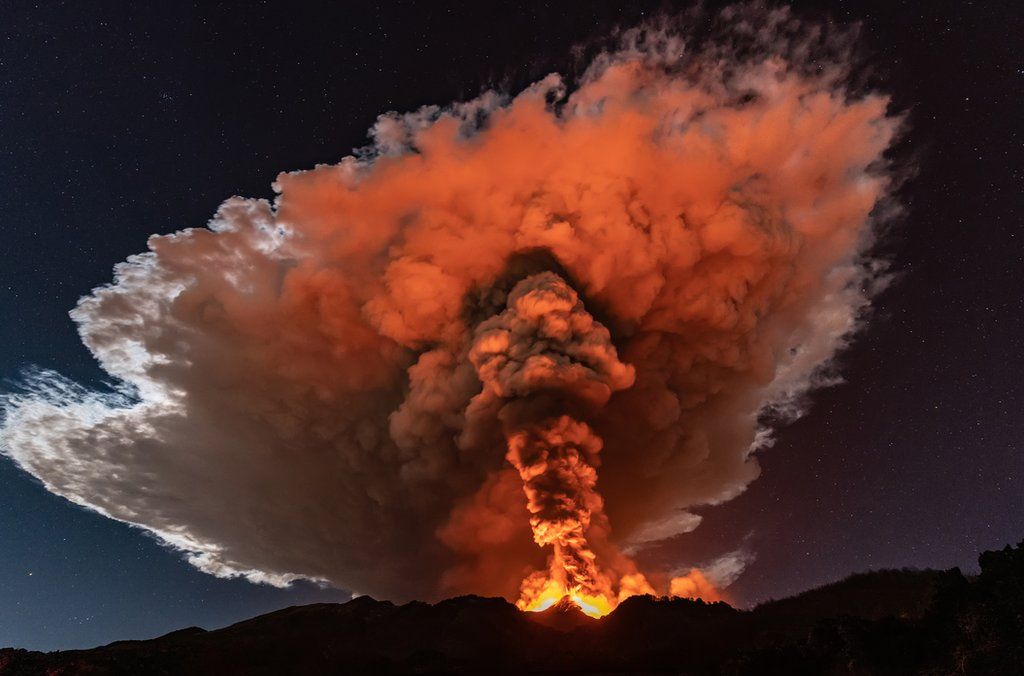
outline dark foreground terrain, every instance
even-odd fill
[[[1024,674],[1024,544],[980,555],[981,574],[968,579],[958,571],[885,571],[862,574],[794,597],[764,604],[751,611],[739,611],[726,604],[638,597],[626,600],[610,616],[595,622],[571,607],[556,607],[540,614],[521,613],[504,600],[466,596],[431,605],[416,602],[400,606],[363,597],[342,605],[322,604],[288,608],[214,631],[190,628],[147,641],[124,641],[93,649],[43,653],[12,649],[0,650],[0,674],[180,674],[525,673],[846,674]]]

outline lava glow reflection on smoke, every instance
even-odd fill
[[[667,594],[715,600],[732,575],[713,565],[674,579],[683,560],[648,557],[657,543],[678,542],[702,520],[691,508],[719,504],[740,494],[759,474],[758,452],[772,443],[765,422],[799,417],[808,390],[835,382],[831,360],[860,325],[883,268],[869,257],[877,214],[885,215],[894,180],[884,156],[901,125],[883,94],[849,90],[850,37],[833,24],[804,23],[789,10],[756,5],[624,31],[572,82],[553,73],[515,95],[488,91],[471,101],[380,116],[370,146],[336,164],[277,176],[274,201],[236,197],[226,201],[209,225],[149,238],[150,250],[117,265],[114,282],[85,295],[71,314],[85,344],[118,388],[114,394],[95,392],[50,372],[39,372],[20,394],[0,397],[0,450],[54,493],[107,516],[149,530],[208,573],[283,586],[302,577],[397,602],[472,593],[515,599],[522,610],[547,609],[566,596],[590,616],[603,616],[630,595]]]
[[[581,593],[579,588],[567,590],[562,586],[552,581],[548,587],[526,607],[519,606],[521,610],[532,612],[542,612],[552,607],[562,599],[567,598],[585,614],[595,619],[603,617],[611,612],[615,607],[605,596],[589,596]]]

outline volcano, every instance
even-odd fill
[[[637,596],[626,599],[604,619],[590,618],[566,597],[541,612],[524,612],[502,599],[465,596],[430,604],[415,601],[402,606],[362,596],[344,604],[318,604],[288,608],[209,632],[192,626],[152,640],[118,642],[92,649],[43,653],[12,649],[0,650],[0,674],[11,676],[46,674],[283,674],[600,673],[764,674],[769,673],[961,673],[1018,674],[1024,653],[1024,545],[981,555],[981,575],[966,577],[957,569],[945,571],[892,570],[866,573],[792,597],[740,611],[725,603]]]
[[[547,627],[567,631],[591,624],[597,620],[587,615],[578,604],[571,600],[570,596],[563,596],[560,600],[547,609],[530,613],[529,617],[534,621]]]

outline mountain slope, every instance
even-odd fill
[[[660,673],[725,674],[818,673],[965,673],[1016,674],[1024,660],[1024,547],[982,554],[980,575],[970,580],[956,571],[884,571],[860,575],[790,598],[768,603],[746,612],[721,603],[642,597],[627,598],[611,615],[596,621],[561,603],[539,614],[523,613],[504,600],[466,596],[431,604],[415,602],[399,606],[363,596],[345,604],[318,604],[288,608],[213,631],[188,628],[148,641],[123,641],[93,649],[47,653],[0,649],[0,675],[57,674],[520,673]]]

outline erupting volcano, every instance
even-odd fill
[[[525,610],[543,610],[567,596],[590,616],[601,617],[613,609],[617,598],[654,591],[626,558],[619,555],[619,563],[628,566],[624,574],[599,561],[590,539],[605,538],[608,528],[596,483],[602,441],[586,423],[561,411],[577,411],[576,415],[593,414],[606,404],[613,392],[630,387],[635,381],[635,370],[620,361],[607,329],[586,312],[576,292],[558,275],[548,272],[525,278],[512,289],[504,312],[478,325],[469,356],[484,388],[470,403],[470,407],[495,410],[503,425],[508,447],[506,457],[522,478],[533,537],[538,546],[551,548],[547,569],[531,574],[522,584],[518,606]]]
[[[206,226],[150,238],[148,251],[116,266],[114,283],[94,289],[72,312],[82,339],[115,384],[109,391],[92,391],[51,372],[36,372],[22,392],[6,397],[0,447],[51,491],[113,518],[147,529],[208,573],[285,586],[300,577],[399,602],[468,593],[506,597],[524,610],[541,610],[567,597],[590,616],[604,616],[630,595],[663,593],[712,599],[742,570],[742,543],[709,559],[697,560],[679,544],[702,521],[695,509],[729,501],[759,475],[757,454],[771,446],[772,426],[801,415],[808,391],[837,381],[832,360],[860,326],[884,268],[868,254],[878,220],[886,216],[894,178],[883,156],[900,127],[883,95],[849,86],[851,35],[839,28],[800,22],[786,10],[730,7],[698,31],[683,19],[641,26],[589,50],[591,64],[572,82],[552,73],[517,94],[488,91],[468,102],[381,115],[371,131],[372,144],[333,164],[277,176],[274,201],[233,197]],[[673,555],[649,556],[656,544],[675,548]]]

